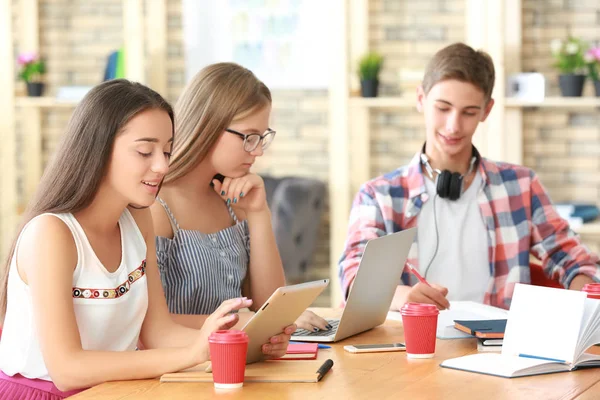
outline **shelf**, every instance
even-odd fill
[[[541,102],[534,102],[511,98],[505,98],[505,107],[510,108],[600,108],[600,97],[591,97],[547,97]],[[350,105],[354,107],[363,107],[375,109],[380,108],[384,109],[389,108],[416,108],[416,97],[378,97],[372,98],[350,97]]]
[[[581,226],[576,229],[574,229],[575,232],[583,236],[583,235],[587,236],[594,235],[600,235],[600,222],[592,222],[590,223],[586,223],[581,225]]]
[[[547,97],[541,102],[537,102],[525,101],[520,99],[510,98],[505,98],[505,107],[522,108],[530,107],[551,108],[600,108],[600,97]]]
[[[416,96],[414,97],[376,97],[372,98],[354,97],[350,97],[350,105],[354,107],[381,108],[416,108]]]
[[[29,107],[52,108],[74,108],[78,103],[78,101],[70,100],[63,100],[52,97],[26,97],[23,96],[15,98],[15,105],[22,107]]]

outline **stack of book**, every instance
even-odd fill
[[[121,78],[125,78],[125,56],[124,49],[121,48],[111,53],[108,57],[104,75],[104,81]]]
[[[477,348],[479,352],[501,352],[502,350],[503,339],[507,321],[506,319],[498,319],[496,320],[455,320],[455,328],[463,332],[470,334],[478,339]]]
[[[509,378],[557,372],[571,371],[579,368],[600,366],[600,355],[585,352],[593,344],[600,344],[600,300],[588,298],[585,292],[521,284],[517,284],[514,291],[501,353],[479,353],[446,360],[440,365],[443,367]]]
[[[600,214],[598,207],[594,204],[586,204],[564,203],[559,203],[555,205],[557,211],[560,216],[568,221],[571,228],[576,229],[584,223],[590,222],[596,220]]]

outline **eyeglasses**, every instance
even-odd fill
[[[256,133],[250,134],[244,134],[232,129],[228,128],[224,131],[234,134],[243,138],[244,142],[243,147],[245,151],[250,152],[254,151],[262,141],[262,149],[266,150],[275,138],[276,131],[271,129],[267,129],[263,135],[257,134]]]

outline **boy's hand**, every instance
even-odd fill
[[[419,282],[413,287],[401,285],[396,288],[396,292],[393,299],[391,309],[399,311],[403,305],[409,302],[432,304],[436,305],[441,310],[448,309],[450,304],[446,297],[448,293],[448,289],[439,285],[431,284],[431,287]]]

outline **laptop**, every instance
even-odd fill
[[[396,288],[400,282],[402,272],[416,233],[416,228],[411,228],[402,231],[370,240],[365,247],[355,279],[342,315],[339,320],[327,320],[333,329],[314,332],[302,329],[298,329],[292,336],[292,340],[316,342],[335,342],[371,329],[385,322]]]

